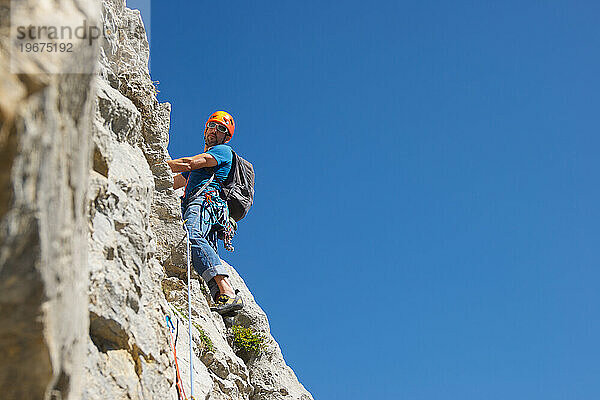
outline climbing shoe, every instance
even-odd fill
[[[215,311],[221,315],[228,314],[232,312],[236,312],[244,307],[244,303],[242,298],[237,289],[235,297],[231,297],[225,294],[220,294],[215,303],[215,306],[211,307],[211,311]]]

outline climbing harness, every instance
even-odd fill
[[[179,400],[187,400],[183,387],[178,366],[177,356],[176,349],[176,345],[178,337],[179,320],[177,318],[177,327],[174,326],[171,319],[167,314],[166,318],[167,326],[169,330],[170,340],[175,362],[176,372],[176,386]],[[175,334],[175,336],[172,335]]]
[[[184,209],[195,200],[201,197],[205,197],[201,205],[200,214],[202,219],[201,224],[208,227],[212,230],[213,225],[218,227],[215,232],[208,232],[208,234],[217,235],[211,239],[207,238],[212,247],[217,251],[217,239],[221,239],[226,250],[232,252],[235,250],[232,243],[237,227],[236,221],[229,217],[229,210],[226,201],[221,198],[217,190],[208,187],[215,177],[213,173],[210,178],[202,187],[187,198],[182,197],[182,216],[184,213]],[[186,184],[186,188],[189,180],[189,175]]]

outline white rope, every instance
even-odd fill
[[[184,228],[186,232],[187,259],[187,272],[188,280],[187,284],[188,298],[188,314],[189,322],[188,326],[189,338],[190,368],[190,391],[191,399],[195,398],[194,397],[193,382],[193,361],[192,338],[191,325],[192,325],[191,302],[191,277],[190,254],[190,246],[189,231],[188,231],[184,220]]]

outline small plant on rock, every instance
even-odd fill
[[[245,355],[259,355],[264,348],[264,338],[261,334],[254,332],[251,328],[235,325],[232,328],[234,349],[237,351],[247,354]]]
[[[199,334],[200,341],[201,341],[205,349],[212,352],[214,351],[214,345],[211,339],[210,338],[202,328],[198,325],[194,323],[193,322],[194,327],[198,330]]]
[[[152,81],[153,85],[153,89],[155,97],[159,92],[160,94],[160,90],[158,88],[159,82],[157,79],[156,81]]]

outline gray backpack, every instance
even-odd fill
[[[237,222],[245,217],[253,203],[255,176],[253,166],[251,163],[241,157],[236,153],[232,151],[233,156],[231,169],[226,179],[221,185],[222,189],[220,194],[223,199],[227,201],[230,217]]]

